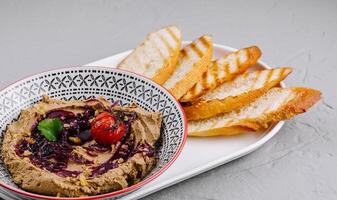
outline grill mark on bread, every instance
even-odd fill
[[[224,68],[225,73],[225,77],[227,74],[230,74],[229,68],[230,70],[229,64],[227,63]]]
[[[240,66],[240,57],[236,57],[235,60],[235,64],[237,65],[234,65],[233,69],[234,68],[233,72],[237,70],[238,66]],[[239,54],[238,56],[240,56]]]
[[[246,51],[248,50],[242,52],[242,53],[246,59],[243,59],[247,61],[245,62],[250,62],[248,61],[252,60],[252,56],[249,56],[248,52]],[[245,61],[242,62],[241,59],[241,54],[240,52],[236,52],[238,57],[237,58],[238,62],[236,63],[238,64],[237,67],[238,67],[244,63]]]
[[[169,49],[169,51],[173,51],[173,50],[169,43],[166,39],[167,38],[165,38],[160,34],[158,32],[158,35],[160,39],[164,44],[167,49]]]
[[[207,85],[207,77],[208,75],[206,71],[202,76],[201,83],[202,87],[206,85]],[[196,92],[195,88],[192,93],[194,95]],[[198,84],[198,83],[194,86],[196,87]]]
[[[171,30],[171,27],[168,27],[166,30],[174,40],[177,44],[179,41],[179,40],[175,34],[174,31]]]
[[[243,73],[243,79],[247,80],[246,79],[248,78],[249,74],[249,73],[245,73],[244,75]]]
[[[238,70],[239,66],[238,68],[238,64],[237,59],[235,59],[234,64],[230,65],[232,64],[228,64],[228,71],[229,73],[233,73]]]
[[[284,74],[286,70],[286,68],[283,68],[280,73],[280,77],[284,76]]]
[[[266,81],[264,82],[269,82],[271,78],[274,71],[275,71],[273,68],[273,70],[269,72],[266,78]],[[282,76],[282,72],[281,75],[279,76]],[[283,69],[282,70],[283,72]]]
[[[199,56],[197,57],[202,57],[203,56],[203,52],[196,46],[196,43],[192,43],[190,46],[192,51],[193,51]]]
[[[197,87],[197,85],[194,85],[191,90],[192,94],[196,93]]]
[[[188,60],[189,56],[185,48],[180,51],[181,57],[182,58],[186,57]]]
[[[218,80],[218,74],[219,66],[217,62],[213,62],[212,70],[211,71],[211,75],[215,81],[216,83]],[[207,87],[207,85],[203,86],[206,87]]]
[[[264,83],[261,85],[265,85],[266,81],[267,80],[264,80],[260,77],[262,72],[263,73],[266,71],[256,71],[258,72],[254,75],[256,76],[254,81],[250,88],[248,89],[251,90],[256,89],[256,85],[260,80]],[[269,71],[268,72],[267,76],[271,75],[273,70]]]
[[[210,48],[210,44],[211,45],[209,41],[205,38],[208,36],[203,36],[205,37],[201,37],[200,40],[202,44],[206,47],[206,49]]]
[[[197,85],[195,85],[191,88],[191,92],[194,93],[195,93],[197,89]]]

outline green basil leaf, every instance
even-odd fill
[[[63,124],[61,120],[57,118],[53,118],[55,119],[45,119],[40,122],[39,123],[37,128],[45,137],[48,141],[57,141],[59,134],[62,130],[63,128]]]

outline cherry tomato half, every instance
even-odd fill
[[[114,144],[118,141],[122,139],[126,132],[126,127],[124,123],[123,122],[119,123],[116,127],[116,118],[111,113],[107,112],[102,112],[94,118],[94,119],[90,124],[92,137],[99,143],[104,144]]]

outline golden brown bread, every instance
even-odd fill
[[[170,78],[162,85],[167,89],[178,99],[182,97],[198,80],[201,76],[207,69],[207,67],[211,61],[213,46],[212,40],[211,36],[204,35],[182,49],[180,53],[177,65],[174,71]]]
[[[181,32],[177,27],[173,26],[169,26],[148,34],[146,40],[142,43],[132,52],[123,60],[119,63],[118,68],[123,69],[137,73],[145,76],[153,80],[159,84],[163,84],[170,76],[173,72],[175,68],[180,50],[181,46]]]
[[[190,105],[183,107],[185,111],[188,120],[195,120],[208,118],[216,115],[222,113],[230,112],[238,109],[248,104],[265,93],[271,88],[277,85],[288,75],[292,72],[292,68],[276,68],[264,70],[251,72],[247,72],[239,76],[230,82],[226,82],[221,85],[215,89],[208,92],[203,96],[196,102]]]
[[[182,103],[189,122],[189,136],[231,135],[247,131],[255,131],[267,128],[271,124],[286,119],[303,112],[314,104],[320,97],[320,92],[316,90],[303,88],[274,88],[293,70],[289,68],[281,68],[244,73],[248,67],[255,64],[261,55],[260,49],[255,46],[242,49],[211,62],[213,47],[211,36],[205,35],[194,41],[180,51],[181,43],[181,34],[178,28],[170,26],[149,34],[146,40],[140,45],[126,58],[119,64],[119,68],[125,69],[139,73],[152,79],[166,88]]]
[[[207,70],[198,81],[180,100],[180,102],[188,102],[196,100],[200,96],[206,93],[206,92],[215,88],[224,82],[228,81],[234,78],[238,75],[244,72],[249,67],[255,64],[260,57],[261,56],[261,52],[259,48],[255,46],[250,47],[241,49],[235,52],[231,53],[227,55],[223,58],[218,59],[214,61],[209,65]]]
[[[295,87],[293,88],[273,88],[265,94],[249,105],[242,108],[237,112],[234,111],[230,113],[220,115],[207,119],[193,121],[189,121],[188,132],[188,136],[206,136],[227,135],[231,135],[249,131],[259,131],[267,128],[272,124],[279,121],[289,119],[301,113],[305,112],[319,100],[321,95],[320,91],[308,88]]]

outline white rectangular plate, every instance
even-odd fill
[[[194,176],[245,155],[255,150],[266,142],[279,131],[284,122],[280,122],[264,132],[254,133],[248,133],[234,136],[203,138],[188,138],[184,148],[181,154],[171,167],[160,176],[140,189],[125,196],[121,199],[137,199],[145,196],[167,187]],[[89,66],[96,66],[115,67],[124,57],[130,53],[130,50],[101,60],[100,60],[87,64]],[[230,47],[219,45],[214,45],[213,53],[215,58],[223,57],[226,54],[236,50]],[[270,68],[265,63],[259,62],[253,69]]]

